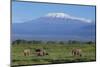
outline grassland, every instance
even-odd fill
[[[95,53],[96,51],[95,44],[80,44],[82,45],[78,44],[70,44],[72,45],[66,44],[14,44],[11,49],[12,51],[12,55],[11,53],[12,57],[11,58],[12,66],[28,65],[32,65],[43,64],[51,64],[66,63],[81,62],[86,62],[95,61],[96,59]],[[36,48],[44,48],[49,54],[50,55],[42,56],[36,56],[33,54],[30,56],[24,56],[23,54],[23,50],[28,48],[29,48],[30,48],[33,53],[34,53]],[[72,48],[78,48],[82,49],[83,52],[82,55],[83,53],[82,57],[78,57],[72,56],[71,52]]]

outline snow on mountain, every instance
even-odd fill
[[[60,18],[70,18],[70,15],[63,13],[49,13],[45,16],[48,17]]]
[[[72,16],[68,14],[64,13],[47,13],[49,14],[45,15],[45,17],[58,18],[67,19],[78,20],[83,21],[89,23],[93,22],[91,21],[93,20],[83,18]]]

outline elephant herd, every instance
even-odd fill
[[[37,56],[42,56],[49,55],[49,54],[45,49],[41,49],[39,48],[34,50],[36,51],[33,53],[32,52],[30,49],[24,49],[23,53],[25,57],[26,56],[31,56],[33,54]],[[74,48],[70,51],[73,57],[74,56],[80,56],[81,58],[82,54],[82,49],[78,48]]]
[[[24,49],[23,53],[25,57],[26,56],[31,56],[32,54],[36,55],[37,56],[44,56],[49,54],[45,51],[47,50],[41,49],[35,49],[35,52],[33,54],[32,52],[30,49]]]

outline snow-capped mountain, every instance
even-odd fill
[[[36,19],[26,22],[22,23],[13,23],[12,26],[12,30],[13,38],[15,39],[19,38],[26,39],[32,39],[47,40],[72,40],[70,39],[79,40],[95,40],[95,22],[94,22],[91,20],[83,18],[81,18],[73,16],[63,13],[49,13],[45,15]]]

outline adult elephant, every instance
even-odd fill
[[[35,51],[37,56],[44,56],[49,54],[43,49],[36,49]]]
[[[30,56],[31,54],[31,50],[29,49],[24,49],[23,54],[24,52],[24,56]]]
[[[72,55],[75,56],[82,56],[82,49],[78,48],[74,48],[73,50],[72,48]]]

